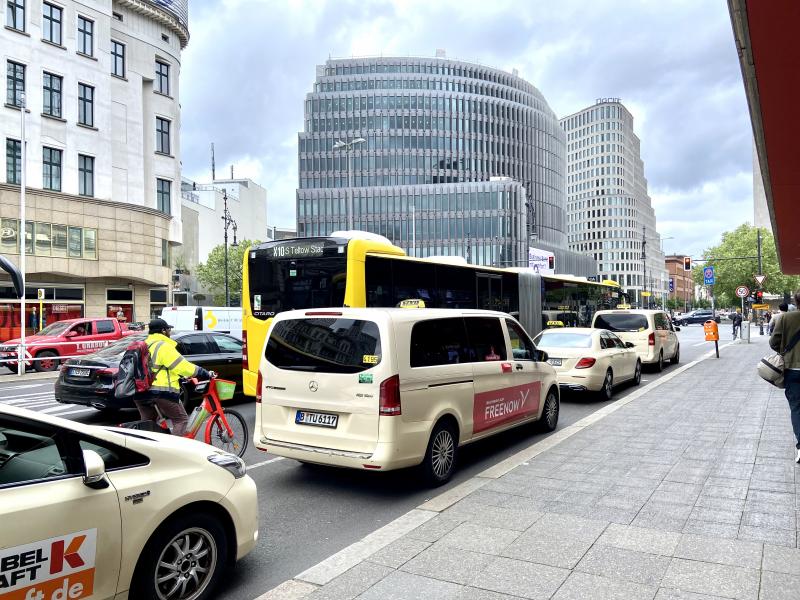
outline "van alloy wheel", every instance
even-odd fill
[[[634,386],[635,385],[639,385],[641,382],[641,361],[637,360],[633,381]]]
[[[537,424],[540,431],[549,432],[555,430],[557,426],[559,415],[559,401],[555,391],[551,389],[548,393],[545,402],[541,419]]]
[[[436,435],[433,440],[431,451],[431,464],[434,474],[439,478],[443,478],[447,476],[453,465],[455,446],[451,432],[447,429],[442,429]]]
[[[211,533],[201,528],[193,527],[180,532],[162,549],[154,575],[154,584],[159,600],[193,600],[201,596],[212,579],[217,565],[217,545]]]

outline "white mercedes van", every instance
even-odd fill
[[[680,331],[680,327],[674,326],[666,312],[659,310],[635,309],[600,310],[594,314],[592,327],[609,330],[615,334],[625,342],[633,343],[642,364],[651,365],[660,373],[663,369],[668,359],[671,364],[678,364],[680,360],[680,343],[676,332]]]
[[[554,370],[517,321],[505,313],[477,310],[425,309],[338,308],[288,311],[277,314],[270,328],[260,364],[254,442],[259,449],[305,462],[382,471],[420,465],[432,485],[446,482],[454,472],[459,446],[523,424],[537,421],[546,432],[556,428],[559,412],[559,389]]]

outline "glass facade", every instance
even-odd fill
[[[524,189],[511,226],[511,246],[524,245],[529,226],[531,235],[560,248],[566,248],[565,186],[565,134],[538,89],[515,75],[473,64],[443,59],[378,58],[331,60],[319,68],[313,92],[306,97],[304,130],[299,135],[298,227],[315,229],[329,215],[346,218],[346,209],[336,213],[309,213],[305,200],[339,197],[335,190],[346,189],[351,178],[354,198],[420,196],[435,202],[438,195],[493,193],[491,178],[508,178]],[[434,231],[418,239],[446,246],[451,224],[434,226]],[[364,142],[353,147],[352,154],[333,148],[336,142],[363,138]],[[438,209],[426,202],[416,205],[416,210],[435,213]],[[454,204],[460,207],[472,206],[471,197],[465,196]],[[437,237],[436,227],[448,231],[448,237]],[[357,218],[367,216],[354,209]],[[463,184],[474,183],[478,185],[467,188]]]

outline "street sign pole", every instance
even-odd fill
[[[719,350],[718,341],[714,341],[715,345],[716,358],[719,358]]]

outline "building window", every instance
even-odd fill
[[[61,186],[62,154],[62,150],[47,147],[43,147],[43,188],[55,191],[61,191]]]
[[[112,12],[112,15],[114,19],[122,22],[123,20],[123,15],[120,13],[116,12]]]
[[[171,215],[171,183],[169,180],[158,178],[157,181],[157,204],[156,208],[160,211]]]
[[[166,95],[170,95],[169,76],[170,65],[160,61],[156,61],[156,79],[155,84],[157,92]]]
[[[21,141],[7,138],[6,143],[6,151],[7,173],[6,177],[7,183],[21,185]]]
[[[161,261],[162,266],[167,267],[170,265],[169,247],[169,243],[167,239],[161,239],[162,244]]]
[[[56,117],[62,117],[62,77],[46,72],[43,75],[43,110],[44,114]]]
[[[164,118],[156,117],[156,151],[163,154],[170,154],[170,121]]]
[[[25,65],[8,60],[7,63],[7,98],[6,102],[11,105],[21,107],[23,103],[22,100],[25,90]]]
[[[78,52],[89,56],[93,56],[93,30],[94,22],[88,18],[78,15]]]
[[[94,196],[94,166],[95,158],[90,156],[79,154],[79,195],[88,196]]]
[[[63,9],[57,6],[47,3],[43,3],[43,39],[54,44],[62,45],[62,25]]]
[[[112,70],[113,75],[124,78],[125,76],[125,45],[112,39],[111,44]]]
[[[6,25],[11,28],[20,31],[25,31],[25,0],[7,0],[7,16]]]
[[[94,126],[94,87],[84,84],[79,84],[78,102],[79,110],[78,122],[83,125],[90,126]]]

